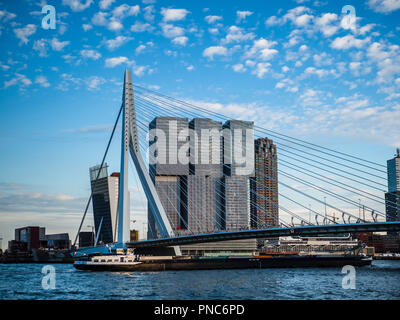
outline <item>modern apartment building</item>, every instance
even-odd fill
[[[386,213],[386,221],[400,221],[400,150],[398,147],[396,154],[394,158],[387,161],[388,186],[388,191],[385,195]]]
[[[101,242],[105,244],[114,242],[114,236],[116,231],[118,203],[119,179],[119,173],[114,173],[109,177],[106,163],[99,174],[100,166],[98,165],[90,168],[90,174],[92,194],[93,212],[95,231],[95,233],[99,243]]]
[[[251,226],[253,229],[257,229],[279,227],[278,187],[277,151],[276,146],[273,141],[267,138],[260,138],[255,141],[255,176],[250,180],[251,218]]]

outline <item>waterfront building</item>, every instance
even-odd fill
[[[220,209],[217,203],[217,192],[222,174],[221,147],[222,140],[220,135],[221,123],[207,118],[195,118],[189,122],[190,136],[189,135],[190,145],[189,154],[190,152],[189,170],[190,172],[185,181],[187,190],[186,209],[187,224],[191,231],[195,233],[201,233],[212,232],[217,229],[217,217]]]
[[[15,241],[25,243],[26,245],[27,250],[29,251],[33,249],[39,249],[41,246],[41,241],[45,241],[46,240],[45,235],[45,228],[37,226],[26,226],[28,227],[24,227],[15,229]]]
[[[106,163],[99,174],[100,166],[98,165],[90,168],[90,175],[92,194],[93,212],[95,232],[96,236],[98,235],[98,241],[105,244],[114,242],[114,236],[116,231],[118,202],[119,178],[119,173],[114,173],[109,177]]]
[[[385,194],[386,214],[386,221],[400,221],[400,149],[398,148],[396,154],[394,158],[387,161],[388,188],[388,192]]]
[[[149,124],[150,138],[149,147],[150,173],[163,206],[176,235],[182,235],[192,233],[202,233],[220,230],[236,230],[249,228],[250,201],[249,196],[249,178],[254,172],[254,131],[252,122],[234,120],[228,121],[223,125],[219,122],[203,118],[194,118],[189,123],[187,118],[165,117],[157,117]],[[158,231],[150,208],[148,208],[148,239],[158,238]],[[242,162],[231,161],[229,153],[240,152]],[[186,154],[188,158],[182,163],[182,154]],[[251,146],[246,148],[248,140],[252,141]],[[228,151],[223,151],[224,143]],[[177,162],[179,152],[181,161]],[[240,133],[239,138],[234,135]]]
[[[261,229],[279,227],[278,187],[277,151],[276,146],[273,141],[267,138],[260,138],[255,141],[255,177],[250,179],[250,186],[251,190],[250,194],[251,204],[251,225],[252,229]]]
[[[71,247],[71,242],[69,238],[69,234],[67,233],[62,233],[58,234],[53,234],[47,235],[45,236],[47,243],[47,248],[57,249],[62,250],[60,249],[65,249],[69,250]]]
[[[221,185],[219,188],[219,202],[221,206],[219,221],[220,230],[240,230],[249,229],[250,225],[250,182],[249,177],[254,177],[254,122],[235,120],[229,120],[224,123],[222,137],[223,169],[224,174],[221,180]]]
[[[79,248],[91,247],[94,246],[95,236],[94,232],[90,231],[81,231],[79,234]]]

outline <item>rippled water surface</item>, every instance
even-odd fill
[[[78,271],[70,264],[55,264],[56,276],[56,288],[52,290],[44,290],[42,286],[42,269],[45,265],[33,264],[0,264],[0,299],[386,299],[400,299],[400,261],[374,261],[372,266],[356,268],[356,290],[343,290],[342,285],[343,275],[340,268],[319,269],[315,268],[301,269],[263,269],[233,270],[195,271],[179,271],[140,273],[99,273]]]

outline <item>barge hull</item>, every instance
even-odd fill
[[[275,268],[306,268],[337,267],[342,267],[346,265],[359,266],[371,265],[371,260],[359,257],[351,256],[346,257],[277,257],[264,259],[262,258],[234,258],[212,259],[190,259],[158,261],[148,261],[137,264],[95,264],[75,263],[74,267],[79,270],[92,271],[109,271],[113,272],[136,271],[140,272],[147,271],[167,271],[190,270],[207,270],[230,269],[252,269]]]

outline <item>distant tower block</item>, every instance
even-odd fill
[[[107,163],[103,167],[97,180],[96,179],[100,166],[95,166],[90,169],[90,173],[91,185],[93,197],[92,201],[93,207],[93,213],[96,235],[99,235],[98,239],[105,244],[113,243],[115,239],[117,209],[118,201],[119,179],[119,173],[114,173],[110,176],[108,176],[107,169]]]
[[[388,186],[388,191],[385,195],[386,205],[386,221],[400,221],[400,149],[397,148],[395,157],[387,161]]]

